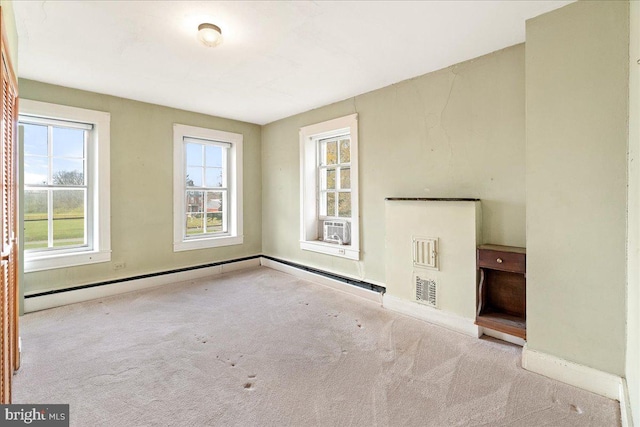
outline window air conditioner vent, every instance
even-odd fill
[[[350,244],[350,222],[344,221],[330,220],[332,221],[324,221],[323,226],[323,240],[327,242],[337,243],[342,245],[346,245]]]
[[[418,274],[414,274],[415,284],[415,289],[416,301],[420,303],[434,307],[437,307],[437,285],[434,279],[420,277]]]

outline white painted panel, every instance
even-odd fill
[[[386,255],[385,261],[388,295],[416,304],[415,283],[414,273],[419,270],[425,276],[437,283],[438,309],[469,319],[475,319],[476,305],[476,248],[480,242],[480,229],[476,225],[480,222],[481,210],[481,202],[469,201],[387,201],[385,222],[386,228],[386,235],[385,239]],[[414,266],[415,236],[438,236],[437,243],[438,269],[419,269]]]

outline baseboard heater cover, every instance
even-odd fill
[[[177,269],[117,279],[70,287],[51,290],[29,294],[24,296],[25,299],[34,298],[62,293],[103,286],[142,279],[146,279],[160,276],[213,267],[239,262],[257,259],[264,258],[306,271],[312,273],[343,282],[347,284],[380,293],[386,292],[386,289],[382,286],[359,280],[350,278],[315,268],[265,255],[256,255],[252,256],[229,260],[188,267]]]
[[[296,268],[305,271],[319,275],[354,286],[384,294],[386,291],[385,287],[368,282],[343,276],[333,273],[328,272],[323,270],[284,260],[269,256],[262,255],[263,258]]]
[[[179,273],[224,265],[228,264],[257,259],[261,259],[262,255],[256,255],[252,256],[217,262],[171,270],[164,271],[116,279],[88,284],[52,290],[29,294],[24,296],[25,299],[33,298],[68,292],[109,285],[136,280],[145,279],[172,274]]]

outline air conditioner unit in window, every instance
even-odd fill
[[[346,245],[350,244],[350,223],[346,221],[333,220],[329,220],[323,222],[323,240],[327,242],[337,243],[342,245]]]

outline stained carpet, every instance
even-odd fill
[[[520,367],[521,348],[495,340],[476,339],[385,310],[378,305],[263,267],[28,314],[20,321],[23,344],[22,367],[14,378],[14,403],[69,403],[72,426],[595,426],[616,426],[620,424],[618,403],[526,371]]]

